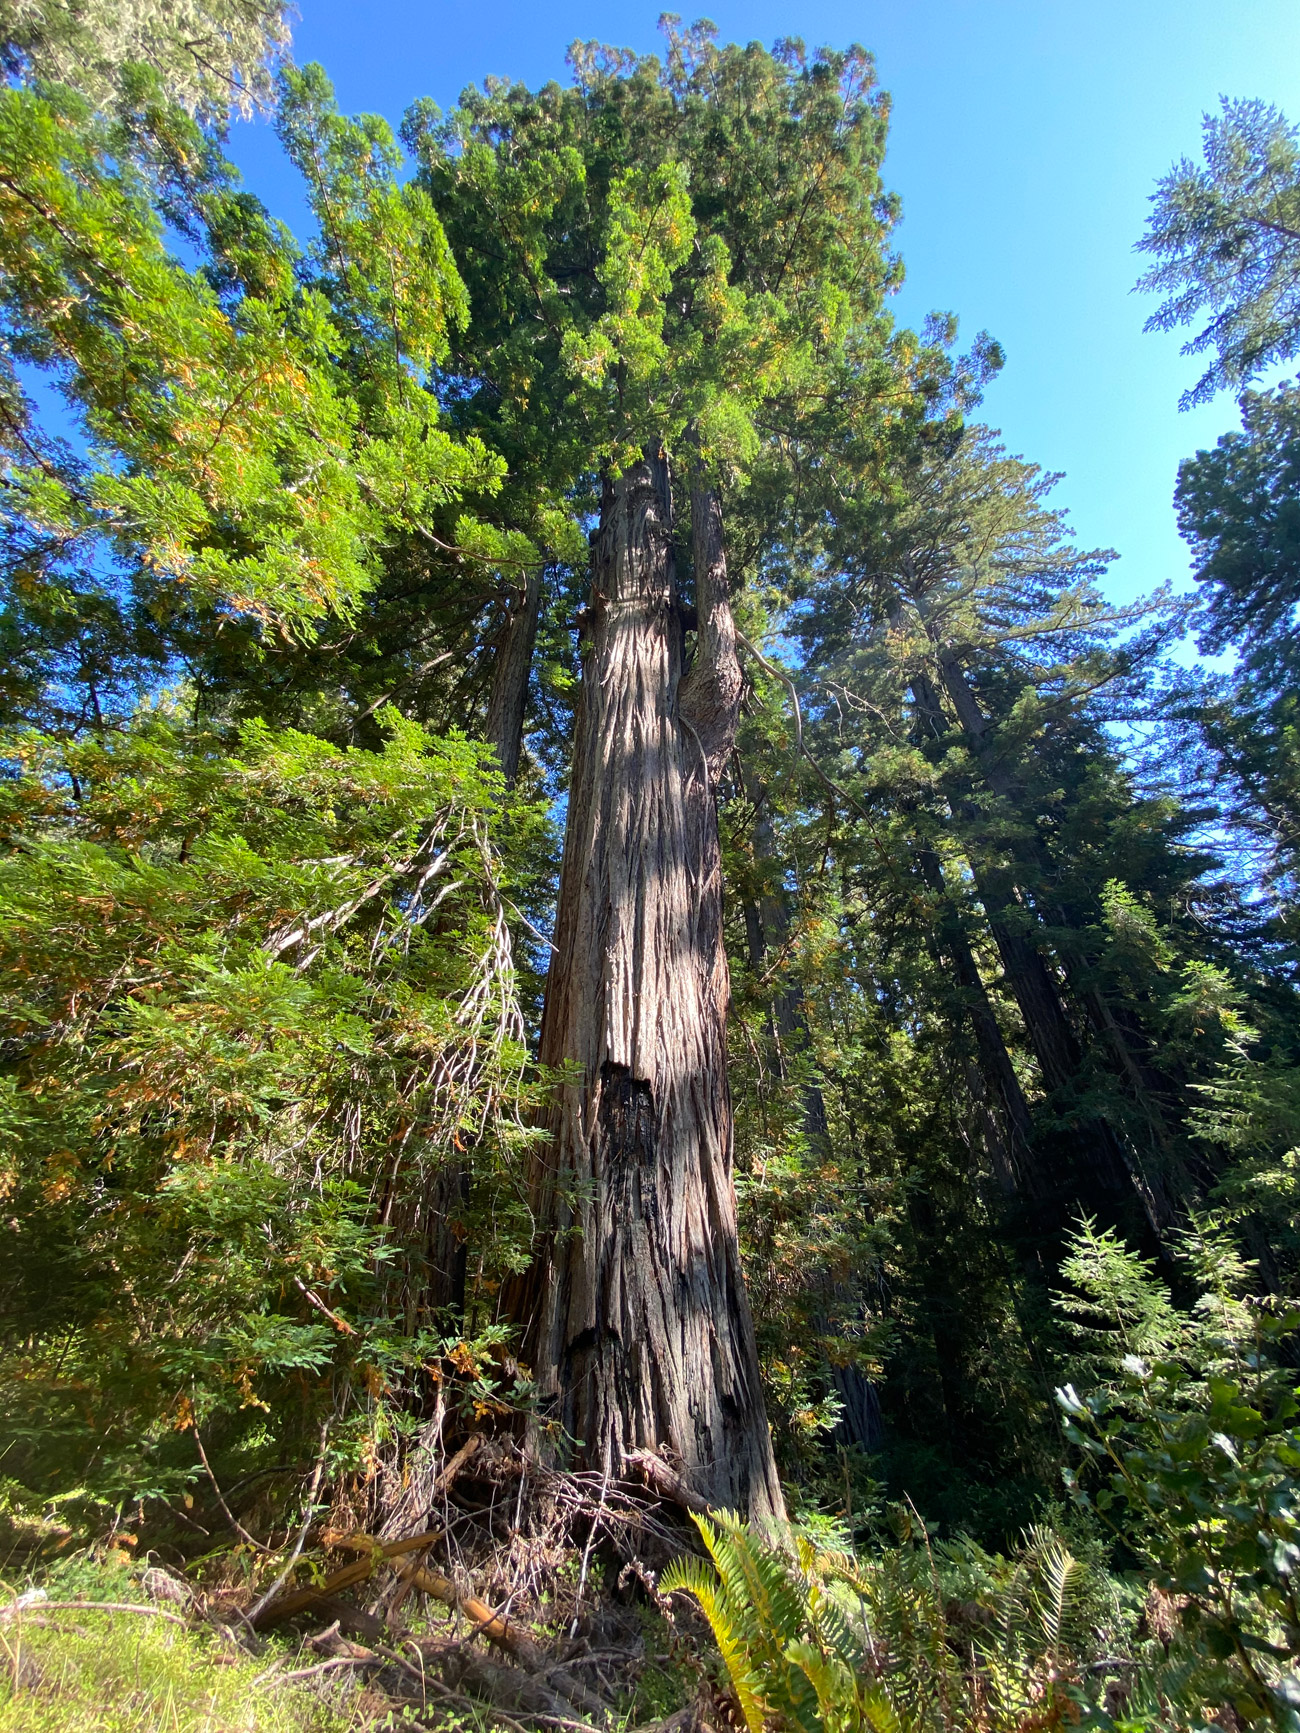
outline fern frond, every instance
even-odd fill
[[[700,1560],[680,1557],[671,1564],[660,1580],[660,1591],[665,1594],[680,1590],[690,1593],[698,1602],[712,1631],[732,1685],[749,1733],[764,1733],[768,1717],[768,1707],[757,1670],[753,1664],[742,1633],[737,1626],[736,1611],[717,1577],[712,1576]]]
[[[807,1610],[808,1620],[821,1648],[829,1652],[853,1671],[863,1671],[869,1664],[869,1649],[861,1634],[854,1628],[846,1611],[828,1592],[815,1589],[809,1592]]]
[[[738,1608],[752,1608],[754,1616],[751,1632],[754,1643],[766,1649],[773,1659],[800,1633],[803,1611],[799,1595],[780,1557],[747,1532],[740,1520],[729,1513],[720,1513],[715,1522],[698,1516],[696,1520],[728,1595]]]
[[[864,1725],[874,1733],[908,1733],[916,1723],[910,1723],[905,1727],[895,1707],[879,1684],[874,1684],[860,1694],[861,1709]]]
[[[815,1693],[821,1728],[842,1725],[847,1719],[845,1711],[851,1705],[856,1694],[852,1677],[847,1668],[806,1640],[787,1645],[785,1657],[811,1685]]]
[[[865,1599],[870,1597],[878,1586],[875,1578],[867,1573],[858,1561],[842,1551],[828,1550],[816,1554],[818,1571],[824,1578],[841,1582]]]
[[[1032,1597],[1034,1610],[1042,1635],[1045,1652],[1056,1662],[1063,1644],[1066,1620],[1070,1610],[1082,1597],[1086,1582],[1086,1568],[1055,1535],[1039,1539],[1036,1551],[1040,1585]]]

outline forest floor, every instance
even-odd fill
[[[689,1525],[651,1494],[591,1477],[531,1471],[515,1448],[483,1442],[440,1473],[436,1508],[426,1502],[415,1534],[365,1533],[337,1508],[279,1582],[284,1559],[260,1558],[245,1543],[182,1562],[162,1542],[143,1559],[119,1541],[50,1559],[47,1535],[12,1533],[0,1587],[0,1733],[359,1733],[363,1729],[419,1727],[516,1732],[652,1728],[674,1733],[726,1718],[704,1658],[710,1647],[704,1625],[656,1595],[655,1576],[671,1556],[690,1546]]]

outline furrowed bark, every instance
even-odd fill
[[[544,1064],[573,1068],[552,1112],[553,1142],[539,1179],[537,1206],[549,1233],[530,1291],[526,1349],[539,1383],[543,1409],[583,1464],[619,1474],[631,1453],[668,1447],[689,1489],[712,1504],[772,1520],[782,1514],[737,1243],[724,1025],[730,986],[722,937],[721,875],[713,780],[734,739],[741,683],[728,600],[719,501],[704,488],[693,494],[699,631],[696,666],[682,681],[683,629],[675,582],[667,462],[650,454],[606,486],[593,551],[593,603],[589,614],[556,931],[540,1044]]]

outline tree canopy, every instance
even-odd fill
[[[1187,350],[1213,359],[1186,402],[1240,388],[1243,425],[1182,465],[1175,499],[1197,593],[1108,601],[1108,551],[1079,547],[1048,475],[981,418],[1001,348],[938,314],[913,331],[894,317],[899,205],[883,178],[890,105],[867,50],[729,44],[668,17],[660,56],[577,43],[565,85],[485,80],[446,115],[416,99],[401,124],[340,113],[325,69],[292,64],[283,10],[243,4],[0,7],[0,1185],[10,1249],[0,1268],[0,1448],[10,1503],[189,1550],[224,1527],[257,1563],[264,1600],[351,1536],[375,1570],[387,1545],[447,1546],[461,1514],[493,1537],[501,1491],[572,1510],[547,1541],[578,1582],[652,1583],[609,1510],[693,1509],[716,1569],[677,1568],[713,1623],[747,1725],[886,1729],[919,1704],[966,1703],[939,1727],[1057,1725],[1068,1701],[1096,1727],[1181,1727],[1231,1700],[1237,1724],[1291,1725],[1295,1455],[1289,1312],[1300,1276],[1296,858],[1300,451],[1296,388],[1244,389],[1296,349],[1297,140],[1285,116],[1247,101],[1207,118],[1205,165],[1179,163],[1158,187],[1146,239],[1157,329],[1205,321]],[[267,107],[312,220],[296,237],[224,158],[224,128]],[[1030,1602],[1068,1557],[1063,1496],[1098,1597],[1073,1636],[1027,1636]],[[940,1631],[900,1683],[825,1612],[835,1583],[873,1629]],[[477,1451],[490,1503],[436,1515]],[[1172,660],[1187,630],[1236,664],[1213,677]],[[540,1551],[492,1583],[541,1604]]]

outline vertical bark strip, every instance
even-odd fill
[[[606,486],[593,554],[593,604],[589,615],[557,924],[540,1049],[544,1064],[571,1067],[574,1080],[560,1087],[539,1204],[550,1232],[527,1343],[548,1414],[565,1430],[581,1462],[617,1473],[631,1450],[668,1446],[689,1486],[714,1504],[769,1519],[782,1512],[738,1252],[724,1022],[728,1000],[714,778],[735,733],[740,689],[716,496],[698,489],[694,500],[700,648],[689,681],[681,680],[683,635],[676,591],[667,460],[649,455]]]
[[[523,590],[514,600],[497,653],[485,729],[486,738],[495,750],[508,787],[513,787],[517,777],[532,660],[539,620],[542,575],[540,568],[532,567],[526,573]]]

